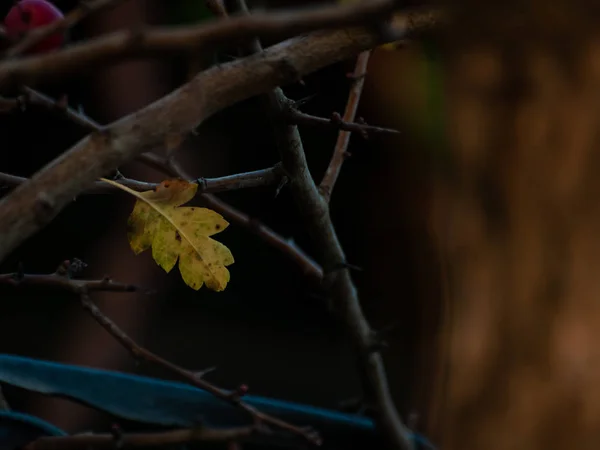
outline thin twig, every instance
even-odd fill
[[[86,265],[79,260],[75,259],[74,261],[65,261],[59,266],[55,272],[48,274],[28,274],[21,271],[12,273],[0,274],[0,284],[11,285],[16,287],[29,286],[41,286],[45,288],[51,288],[63,290],[76,294],[80,294],[84,292],[106,291],[117,292],[133,292],[141,290],[134,285],[116,282],[107,277],[99,280],[84,280],[71,278],[72,275],[80,271]]]
[[[275,122],[274,131],[283,166],[290,180],[289,185],[297,206],[306,224],[308,233],[312,237],[316,249],[320,250],[324,271],[324,286],[327,287],[337,314],[342,318],[354,342],[361,364],[362,378],[367,384],[367,398],[376,405],[378,423],[390,447],[399,450],[409,450],[413,448],[409,431],[400,418],[392,399],[382,358],[376,336],[363,314],[355,285],[351,279],[345,255],[329,215],[328,204],[320,194],[308,168],[302,141],[297,126],[287,124],[283,118],[283,113],[291,102],[284,94],[280,87],[275,89],[267,94],[268,113],[272,116]],[[246,47],[247,51],[257,53],[262,51],[259,39],[253,39]],[[244,0],[233,0],[237,7],[245,14],[250,14]]]
[[[278,184],[283,174],[279,166],[275,166],[270,168],[249,172],[236,174],[217,178],[200,178],[188,181],[198,183],[197,194],[221,192]],[[119,183],[138,191],[147,191],[156,189],[160,183],[146,182],[128,178],[118,178]],[[109,184],[102,181],[96,181],[91,187],[82,192],[82,194],[91,194],[121,192],[120,190]],[[28,178],[13,175],[0,172],[0,186],[17,186],[27,181]]]
[[[92,1],[81,1],[78,7],[74,8],[61,19],[44,26],[29,31],[25,37],[6,51],[4,56],[7,58],[13,58],[25,52],[32,47],[51,35],[68,30],[93,13],[98,11],[116,6],[125,0],[96,0]]]
[[[297,125],[316,126],[332,128],[349,132],[355,132],[363,136],[370,134],[398,134],[399,130],[374,126],[363,123],[359,123],[345,120],[337,113],[333,113],[329,119],[308,114],[301,112],[291,104],[285,114],[288,119],[290,124]]]
[[[68,106],[65,98],[56,100],[40,92],[26,86],[21,88],[24,95],[13,99],[0,97],[0,113],[6,113],[25,108],[29,105],[34,105],[43,107],[51,111],[56,111],[84,129],[92,131],[101,128],[100,124],[89,117],[83,111],[74,109]],[[343,120],[341,116],[337,113],[333,113],[330,118],[320,117],[301,112],[294,105],[290,105],[285,114],[290,123],[298,125],[317,126],[326,127],[353,132],[357,132],[362,135],[371,133],[376,134],[396,134],[400,132],[394,129],[373,126],[363,123],[350,122]]]
[[[323,6],[299,9],[287,9],[276,12],[266,12],[248,17],[237,17],[224,21],[219,19],[205,22],[198,25],[128,30],[121,31],[72,45],[64,49],[49,53],[23,58],[11,59],[0,62],[0,87],[4,88],[17,84],[33,85],[41,80],[48,82],[59,77],[72,76],[78,73],[89,73],[100,64],[104,67],[110,64],[114,64],[127,57],[155,56],[167,54],[196,52],[200,49],[214,48],[219,45],[255,36],[285,38],[312,31],[327,28],[339,28],[360,25],[370,25],[386,17],[400,6],[398,0],[372,0],[367,2]],[[378,39],[397,40],[403,36],[384,36],[375,31],[371,31],[378,34]]]
[[[22,86],[21,89],[23,95],[15,99],[4,99],[0,98],[0,109],[3,107],[7,108],[7,112],[11,109],[27,107],[27,105],[34,105],[42,107],[50,111],[55,111],[77,125],[88,131],[102,131],[104,126],[87,115],[82,108],[76,109],[69,107],[66,96],[58,100],[51,97],[28,86]],[[151,167],[157,168],[155,154],[141,154],[136,157],[136,159]],[[159,166],[158,170],[162,170]]]
[[[84,434],[65,436],[42,437],[24,446],[22,450],[77,450],[100,449],[113,450],[117,448],[144,448],[175,445],[197,442],[226,442],[244,440],[256,433],[256,427],[245,427],[222,429],[215,429],[204,427],[193,429],[182,429],[151,433],[124,433],[117,438],[112,434]]]
[[[186,370],[140,346],[115,324],[111,319],[104,315],[88,295],[84,293],[81,297],[81,305],[91,316],[99,324],[127,350],[137,360],[143,360],[164,368],[177,375],[191,384],[210,393],[215,396],[241,409],[250,415],[257,425],[272,426],[284,430],[302,437],[314,445],[320,445],[321,439],[317,432],[311,428],[295,426],[277,418],[261,412],[242,400],[239,390],[227,391],[216,386],[202,378],[197,377],[193,372]]]
[[[55,111],[64,116],[69,120],[74,123],[89,131],[97,130],[102,128],[101,124],[95,121],[85,114],[81,108],[79,110],[69,107],[68,102],[66,97],[56,100],[30,87],[22,86],[21,89],[23,95],[15,99],[5,99],[4,102],[14,102],[14,108],[25,108],[29,105],[34,105],[42,107],[50,111]]]
[[[350,139],[350,133],[343,130],[339,132],[338,137],[331,160],[324,176],[319,186],[319,190],[325,201],[329,202],[335,184],[341,171],[341,167],[348,154],[347,150]],[[358,56],[352,76],[353,80],[343,118],[344,121],[353,122],[355,119],[356,113],[364,85],[365,77],[370,56],[371,51],[365,51]]]

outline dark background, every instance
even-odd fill
[[[360,395],[354,356],[342,327],[331,317],[323,301],[290,261],[246,230],[234,224],[216,237],[230,248],[237,262],[230,267],[231,281],[225,292],[194,291],[184,285],[176,268],[168,275],[153,262],[149,252],[135,257],[127,245],[125,223],[134,201],[125,194],[80,196],[48,226],[11,254],[0,266],[0,272],[13,272],[21,261],[27,273],[51,273],[63,259],[79,258],[89,264],[83,275],[90,279],[108,274],[115,279],[157,289],[156,295],[102,293],[94,296],[103,310],[142,345],[186,368],[199,370],[214,365],[219,369],[209,375],[209,380],[229,389],[246,382],[252,393],[336,408],[341,401]],[[331,200],[332,217],[350,262],[364,269],[354,274],[365,312],[375,328],[397,325],[387,336],[390,346],[384,354],[395,401],[404,416],[415,409],[421,416],[420,428],[435,434],[434,411],[441,400],[432,395],[439,370],[436,364],[440,313],[438,262],[427,226],[429,203],[429,160],[423,144],[394,106],[384,102],[382,84],[403,76],[397,68],[403,50],[392,52],[378,51],[372,56],[367,84],[359,112],[369,123],[402,128],[400,137],[352,137],[350,148],[353,157],[347,160]],[[77,364],[170,376],[147,366],[137,369],[124,350],[79,309],[77,299],[63,293],[0,286],[0,351]],[[211,177],[264,168],[278,162],[270,127],[258,99],[250,99],[211,117],[179,150],[181,159],[195,176]],[[53,96],[67,93],[71,106],[82,104],[87,114],[105,124],[143,107],[183,83],[188,75],[189,62],[174,58],[122,64],[40,89]],[[0,117],[0,171],[28,177],[84,136],[86,132],[58,115],[35,107]],[[307,239],[287,188],[276,197],[274,186],[219,195],[227,201],[295,241],[312,256],[316,253]],[[161,24],[180,22],[186,2],[128,1],[118,8],[80,23],[71,33],[72,41],[143,22]],[[305,85],[287,86],[285,92],[292,100],[314,95],[302,111],[326,117],[333,111],[343,112],[350,83],[344,75],[353,69],[353,60],[330,67],[304,79]],[[70,431],[106,427],[107,419],[61,400],[52,400],[8,390],[7,397],[14,408],[36,414]],[[336,141],[337,131],[302,127],[301,131],[313,176],[320,181]],[[161,175],[134,162],[121,169],[126,176],[160,182]],[[55,2],[65,11],[78,2]],[[4,15],[12,2],[4,1],[0,12]]]

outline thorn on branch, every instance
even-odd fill
[[[369,133],[398,134],[398,130],[368,125],[364,120],[358,120],[354,122],[344,120],[339,113],[333,112],[329,118],[324,118],[304,113],[298,110],[294,103],[284,111],[285,118],[292,124],[297,125],[332,127],[342,131],[359,133],[363,138],[368,139]]]
[[[216,370],[216,366],[212,366],[214,367],[210,367],[201,371],[197,371],[193,372],[196,377],[200,379],[204,378],[207,374],[212,372]]]
[[[227,399],[231,402],[235,404],[239,404],[242,400],[242,398],[248,393],[249,388],[246,384],[242,384],[238,386],[238,387],[227,394]],[[255,424],[260,424],[260,417],[256,416],[255,418]]]
[[[279,183],[277,187],[276,188],[274,197],[277,198],[283,188],[289,181],[289,179],[287,175],[283,175],[281,178]]]
[[[110,430],[111,435],[113,436],[115,449],[120,450],[124,448],[124,434],[122,429],[117,423],[111,425]]]
[[[15,99],[16,103],[16,108],[22,113],[24,113],[27,109],[28,103],[29,105],[30,100],[29,96],[26,94],[22,95],[20,95]]]
[[[368,140],[369,138],[369,136],[366,128],[362,128],[359,132],[363,138],[363,139]],[[363,117],[359,117],[356,122],[361,125],[366,126],[367,124]]]
[[[243,397],[244,396],[248,393],[249,389],[248,385],[244,384],[241,384],[236,390],[236,392],[239,397]]]
[[[362,72],[357,74],[350,72],[346,74],[346,77],[353,82],[356,82],[361,80],[365,78],[367,74],[367,71]]]
[[[385,341],[379,333],[371,329],[371,333],[365,346],[365,352],[367,356],[373,353],[378,353],[385,349],[389,348],[389,344]]]
[[[326,275],[330,275],[336,272],[347,269],[355,271],[359,271],[359,272],[363,270],[361,267],[351,264],[345,261],[337,263],[327,270],[325,272]]]
[[[102,148],[109,144],[111,140],[112,136],[112,132],[109,127],[101,126],[96,129],[90,133],[89,137],[91,141],[97,145],[98,147]]]
[[[110,178],[114,180],[121,180],[125,179],[125,176],[118,170],[120,169],[116,169],[110,174]]]
[[[303,429],[305,434],[311,439],[315,446],[320,446],[323,444],[323,440],[319,433],[314,429],[311,427],[304,427]]]
[[[331,115],[331,119],[330,120],[333,124],[338,125],[342,124],[343,122],[341,115],[337,112],[334,111]]]
[[[318,94],[313,94],[306,97],[293,101],[293,107],[296,108],[297,108],[305,104],[314,99],[317,95]]]

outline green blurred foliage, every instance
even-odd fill
[[[172,25],[177,24],[182,24],[180,25],[196,23],[207,20],[213,17],[213,15],[206,5],[204,1],[178,0],[172,0],[169,4],[169,8],[168,23]]]
[[[444,69],[440,49],[437,43],[431,39],[424,39],[421,43],[422,58],[420,60],[420,76],[424,86],[423,93],[425,97],[420,126],[420,131],[425,142],[432,152],[436,161],[442,165],[448,164],[450,155],[446,130],[447,125],[445,107],[444,80]]]

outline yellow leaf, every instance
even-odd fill
[[[191,200],[196,193],[198,185],[182,180],[165,180],[154,191],[138,192],[114,181],[102,178],[106,182],[133,195],[138,199],[128,220],[128,237],[131,248],[137,254],[151,248],[154,261],[167,272],[171,271],[179,260],[179,269],[184,282],[197,291],[204,283],[210,290],[223,291],[231,277],[226,266],[234,264],[234,258],[227,247],[209,237],[224,230],[229,224],[218,213],[206,208],[180,206]]]

